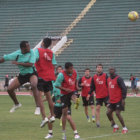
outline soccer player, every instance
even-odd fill
[[[49,38],[44,38],[41,45],[42,45],[42,48],[39,48],[34,51],[36,56],[36,59],[37,61],[35,65],[37,70],[38,76],[38,90],[44,93],[48,102],[49,107],[51,115],[50,119],[48,120],[47,116],[46,118],[45,110],[42,97],[42,94],[40,94],[40,99],[41,101],[40,108],[43,120],[42,121],[40,126],[41,128],[45,126],[46,123],[48,123],[48,121],[52,122],[56,121],[55,120],[53,109],[54,107],[53,102],[51,96],[51,92],[53,89],[52,81],[55,81],[55,65],[57,64],[55,59],[55,55],[53,53],[50,49],[47,49],[51,46],[52,40]]]
[[[96,67],[97,74],[94,75],[91,82],[91,89],[88,96],[87,95],[87,100],[89,100],[90,95],[90,93],[91,95],[94,90],[96,94],[96,126],[99,127],[100,127],[100,109],[104,102],[105,106],[107,106],[108,102],[108,94],[107,83],[107,79],[108,77],[106,73],[103,73],[103,66],[102,64],[98,64]]]
[[[107,81],[108,85],[109,97],[109,104],[107,114],[108,118],[113,126],[113,132],[116,132],[119,128],[119,127],[115,122],[113,117],[112,114],[115,110],[116,114],[116,116],[117,116],[123,128],[122,131],[123,134],[128,132],[128,130],[125,125],[123,118],[121,115],[121,111],[124,111],[125,102],[126,94],[127,94],[127,90],[125,84],[123,80],[120,76],[115,73],[115,71],[116,71],[114,67],[111,67],[109,70],[110,77],[109,77]]]
[[[35,98],[36,106],[39,106],[39,96],[37,88],[37,84],[38,80],[36,72],[34,68],[35,58],[34,53],[32,49],[30,49],[30,45],[29,45],[28,41],[21,41],[20,46],[20,50],[18,50],[10,54],[4,55],[3,58],[0,59],[0,63],[2,63],[6,61],[13,61],[12,63],[18,66],[20,72],[18,77],[14,78],[14,79],[10,84],[8,87],[7,91],[9,95],[13,101],[15,105],[12,107],[10,111],[11,113],[22,106],[18,101],[16,97],[15,91],[13,91],[25,83],[30,82],[33,92]]]
[[[61,91],[62,96],[61,96],[62,112],[62,139],[65,140],[66,140],[66,136],[65,131],[66,123],[68,111],[68,107],[72,106],[71,105],[71,100],[74,99],[72,100],[76,99],[76,95],[75,97],[74,92],[76,91],[78,87],[78,78],[79,78],[77,73],[75,69],[73,68],[73,64],[71,62],[67,62],[66,64],[65,62],[65,70],[61,71],[63,72],[59,74],[56,80],[55,85],[57,89],[58,87]],[[77,130],[75,130],[74,133],[74,137],[75,139],[79,139],[81,137],[78,134]],[[74,122],[73,124],[75,125]]]
[[[55,85],[53,88],[54,100],[55,105],[54,106],[54,110],[55,118],[61,119],[62,113],[61,97],[60,89],[56,88],[55,89]],[[68,122],[69,120],[70,125],[74,132],[75,130],[76,132],[76,127],[72,119],[71,114],[71,106],[68,107],[67,118]],[[49,132],[45,138],[45,139],[49,139],[53,137],[53,127],[52,123],[48,122],[48,126]]]
[[[85,70],[85,75],[81,78],[80,79],[78,84],[80,88],[81,87],[82,87],[82,91],[81,94],[83,102],[83,105],[85,110],[85,114],[87,118],[88,122],[90,122],[90,119],[88,113],[88,106],[92,107],[91,108],[92,114],[92,121],[95,122],[95,118],[94,103],[94,97],[92,93],[91,96],[90,95],[88,102],[87,99],[86,99],[88,95],[89,90],[90,92],[90,88],[92,77],[90,75],[90,70],[91,69],[87,68]]]
[[[62,73],[63,68],[60,64],[59,66],[56,67],[56,75],[58,75],[61,71]]]

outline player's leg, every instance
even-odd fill
[[[40,109],[43,121],[46,117],[45,109],[42,97],[42,91],[39,91],[40,101]]]
[[[94,105],[90,105],[90,106],[92,113],[92,122],[95,123],[95,112]]]
[[[120,110],[116,110],[116,115],[118,118],[123,128],[122,131],[123,135],[124,134],[128,132],[127,126],[126,128],[123,118],[121,114],[121,111]]]
[[[85,114],[88,122],[90,122],[90,118],[88,114],[88,100],[87,102],[86,97],[82,97],[83,105]]]
[[[72,119],[71,115],[68,114],[67,117],[67,119],[74,133],[74,137],[75,139],[79,139],[80,137],[76,128],[76,126],[73,120]]]
[[[84,106],[84,111],[88,122],[90,122],[90,118],[88,114],[88,105],[86,106]]]
[[[96,105],[96,123],[97,127],[100,127],[100,111],[101,105]]]
[[[92,113],[92,121],[94,124],[95,120],[95,115],[94,102],[94,96],[90,96],[89,100],[88,101],[88,105],[90,106]]]
[[[66,124],[68,112],[68,106],[71,106],[71,100],[72,94],[69,94],[61,96],[62,111],[62,139],[65,140],[66,138],[66,133],[65,132],[66,128]]]
[[[29,80],[30,80],[31,88],[34,96],[36,107],[35,114],[38,115],[40,114],[40,102],[39,104],[40,100],[39,92],[37,88],[38,79],[36,75],[32,75]]]
[[[67,107],[63,107],[62,110],[62,139],[65,140],[66,138],[65,129],[66,131],[66,123],[67,117],[68,107],[66,106]]]
[[[122,131],[122,133],[127,133],[128,131],[128,130],[125,125],[124,120],[121,114],[121,111],[124,111],[124,106],[122,105],[122,101],[121,101],[117,103],[116,105],[116,109],[115,113],[116,111],[116,116],[117,116],[123,128]]]
[[[9,95],[13,101],[15,105],[11,108],[10,112],[12,113],[13,112],[18,108],[22,106],[18,101],[16,97],[15,90],[16,89],[20,86],[20,83],[18,79],[19,78],[15,78],[8,87],[7,91]]]
[[[48,123],[48,133],[45,137],[45,139],[49,139],[53,138],[53,124],[49,122]],[[49,116],[48,118],[49,120],[51,116]]]
[[[50,91],[46,92],[45,91],[45,95],[47,99],[50,112],[51,116],[50,118],[50,122],[54,122],[55,121],[54,112],[54,105],[52,100]]]
[[[111,123],[111,126],[113,126],[113,132],[115,132],[119,130],[119,126],[116,124],[115,123],[113,116],[114,115],[112,115],[115,109],[115,105],[111,104],[109,104],[107,110],[107,114],[108,118]]]
[[[121,115],[121,110],[116,110],[116,115],[118,118],[123,128],[124,126],[125,128],[125,124],[122,116]]]
[[[109,120],[110,121],[112,126],[116,125],[115,124],[114,117],[113,119],[112,113],[115,111],[113,109],[108,107],[107,110],[107,116]]]
[[[103,98],[96,98],[96,126],[99,127],[100,127],[100,111],[101,107],[103,104]]]

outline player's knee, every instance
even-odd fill
[[[13,90],[8,88],[7,91],[9,94],[13,92]]]
[[[110,110],[109,112],[108,110],[106,113],[107,116],[110,116],[111,114]]]
[[[116,116],[120,116],[120,112],[117,111],[116,114]]]
[[[36,89],[37,87],[38,86],[34,83],[31,83],[31,87],[32,89]]]
[[[94,105],[91,105],[91,109],[94,109]]]
[[[99,106],[97,109],[96,107],[96,112],[99,112],[100,110]]]

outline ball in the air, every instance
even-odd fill
[[[128,13],[128,16],[129,20],[134,21],[136,21],[139,17],[139,16],[138,12],[134,11],[132,11]]]

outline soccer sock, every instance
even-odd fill
[[[53,135],[53,130],[49,130],[49,134]]]
[[[88,114],[87,116],[86,116],[88,120],[89,118]]]
[[[78,134],[78,131],[76,130],[75,129],[74,134]]]
[[[98,125],[100,125],[100,122],[98,121],[95,123]]]
[[[95,116],[92,116],[92,118],[95,118]]]

